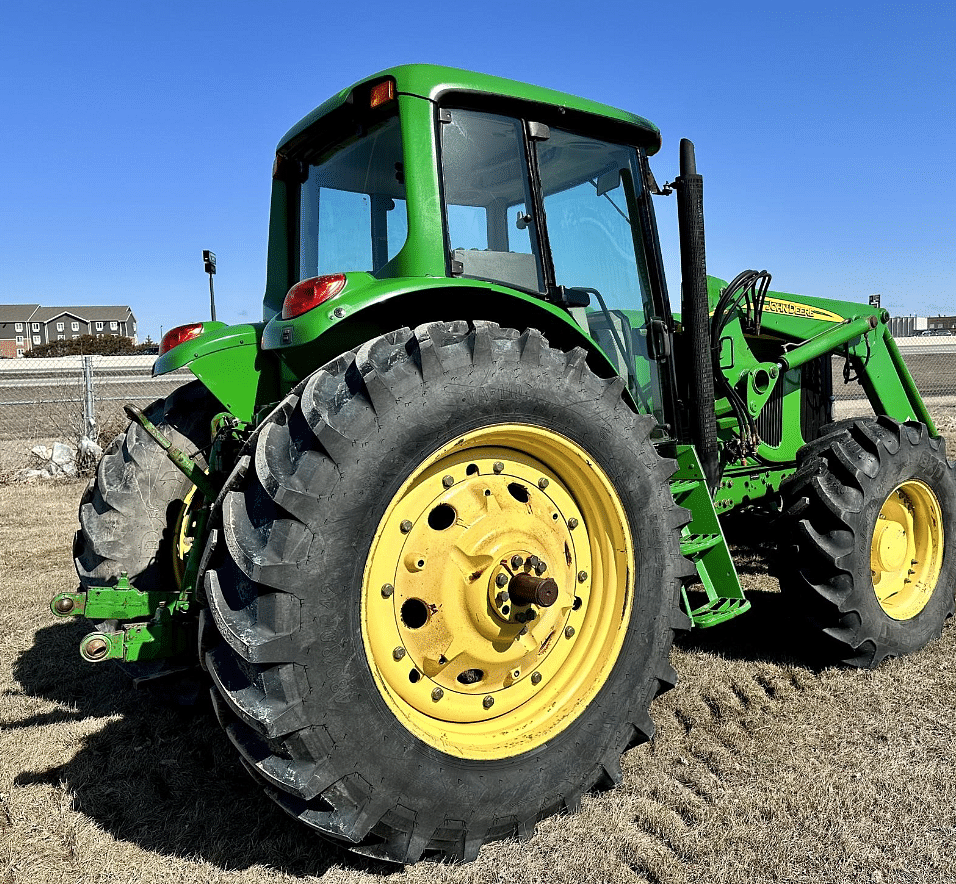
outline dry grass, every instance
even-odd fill
[[[0,487],[0,721],[0,880],[1,884],[81,882],[245,882],[259,884],[319,879],[336,884],[371,884],[384,878],[406,882],[770,882],[956,882],[956,778],[953,773],[956,714],[956,627],[950,622],[941,639],[913,658],[890,661],[874,673],[814,667],[787,628],[767,546],[754,524],[738,525],[738,562],[754,610],[731,624],[688,636],[672,653],[682,682],[654,705],[659,734],[653,743],[625,755],[623,784],[611,792],[586,798],[580,814],[546,819],[529,841],[489,844],[473,864],[456,866],[424,862],[403,870],[374,865],[327,847],[272,806],[243,773],[208,710],[174,708],[131,686],[118,671],[84,664],[76,650],[84,625],[57,621],[47,607],[50,597],[76,585],[69,553],[81,483],[56,486]]]

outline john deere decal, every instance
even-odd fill
[[[764,311],[767,312],[829,322],[842,322],[845,318],[830,311],[800,303],[767,297],[764,303]]]

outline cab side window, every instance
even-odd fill
[[[465,110],[451,110],[448,121],[442,124],[442,165],[446,227],[453,275],[497,282],[523,290],[540,293],[544,291],[539,249],[529,208],[532,204],[527,177],[527,166],[521,121],[508,117]]]

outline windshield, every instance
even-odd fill
[[[639,225],[630,218],[636,195],[633,184],[641,179],[632,172],[633,149],[551,128],[548,138],[537,145],[537,158],[556,285],[591,288],[601,292],[609,309],[634,310],[642,307],[650,292],[643,255],[639,256],[634,244]]]
[[[556,285],[585,291],[591,306],[572,311],[627,381],[630,390],[637,402],[663,422],[660,370],[648,338],[650,323],[655,315],[637,201],[640,194],[641,180],[635,149],[552,128],[535,146],[550,253]]]
[[[327,273],[355,271],[380,272],[388,261],[396,255],[406,240],[408,227],[399,118],[393,117],[355,140],[339,146],[309,161],[307,178],[301,186],[299,212],[299,280]]]

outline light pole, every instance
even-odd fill
[[[209,250],[203,250],[203,257],[205,270],[209,275],[210,304],[211,314],[211,320],[216,322],[216,311],[215,306],[213,277],[216,272],[216,258],[215,253]]]

